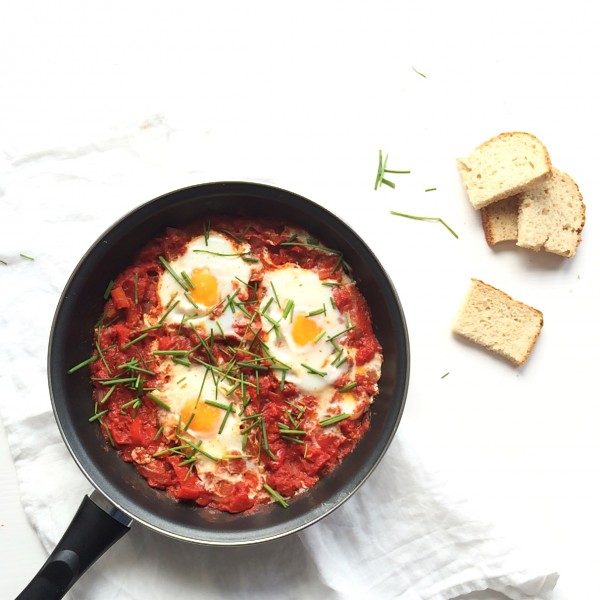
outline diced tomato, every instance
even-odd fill
[[[111,291],[110,294],[113,300],[115,307],[119,310],[129,308],[130,304],[129,300],[125,292],[121,286],[114,286]]]

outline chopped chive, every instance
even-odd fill
[[[89,422],[92,422],[100,418],[105,415],[109,412],[108,409],[105,409],[105,410],[98,412],[88,419]]]
[[[192,465],[196,462],[197,458],[195,454],[192,454],[190,457],[185,460],[181,461],[178,466],[183,466]],[[188,469],[188,474],[186,474],[186,477],[188,477],[190,472]]]
[[[177,300],[169,307],[161,317],[158,322],[158,324],[162,324],[166,318],[175,308],[179,303],[181,301]]]
[[[210,221],[208,221],[208,224],[204,223],[203,226],[203,232],[205,244],[205,246],[208,246],[208,242],[210,234]]]
[[[263,486],[266,491],[279,503],[285,508],[286,508],[290,507],[281,494],[280,494],[266,483],[264,483]]]
[[[292,315],[293,313],[294,301],[291,299],[289,299],[283,312],[282,316],[285,320],[292,311]]]
[[[223,431],[227,420],[229,416],[233,410],[233,403],[230,403],[227,408],[225,412],[225,414],[222,420],[220,427],[217,434],[221,434]]]
[[[280,427],[281,433],[285,433],[287,435],[298,435],[303,436],[307,435],[307,432],[303,430],[293,429],[289,429],[285,427]]]
[[[138,294],[138,282],[139,276],[137,270],[134,274],[134,304],[138,304],[139,299]]]
[[[351,390],[357,387],[359,383],[355,382],[349,382],[337,390],[340,392],[346,392]]]
[[[411,67],[414,72],[420,76],[424,78],[428,77],[423,73],[414,68],[414,67],[415,66]]]
[[[243,243],[243,239],[240,238],[235,235],[230,231],[225,229],[221,229],[220,231],[230,237],[239,244],[241,244]]]
[[[264,306],[261,311],[261,314],[265,314],[268,310],[274,299],[273,297],[270,297],[267,302]]]
[[[352,325],[347,327],[338,333],[328,337],[327,341],[333,342],[335,339],[352,330],[355,326]],[[340,348],[335,348],[338,349]]]
[[[162,324],[158,323],[157,324],[149,326],[139,330],[140,333],[153,330],[156,329],[158,329],[162,327]]]
[[[309,366],[304,363],[301,363],[301,366],[305,368],[310,374],[314,374],[320,376],[320,377],[324,377],[327,375],[326,371],[322,371]]]
[[[327,331],[323,330],[311,341],[315,344],[323,338]]]
[[[101,398],[99,402],[100,404],[104,404],[109,398],[115,390],[116,388],[116,384],[112,386],[105,395]]]
[[[108,426],[104,421],[100,420],[100,422],[103,427],[104,428],[108,438],[111,445],[111,446],[115,447],[116,446],[112,435]]]
[[[110,385],[122,383],[123,384],[136,382],[136,377],[119,377],[121,378],[103,379],[98,380],[101,385]]]
[[[447,372],[443,375],[442,375],[441,379],[443,379],[449,375],[449,372]]]
[[[390,211],[392,215],[394,215],[403,217],[415,220],[425,221],[438,222],[448,229],[448,230],[454,237],[458,239],[458,235],[454,231],[444,220],[438,217],[417,216],[398,212],[394,211]]]
[[[215,462],[218,462],[219,459],[213,456],[207,452],[203,450],[198,450],[200,454],[201,454],[206,457]]]
[[[325,419],[319,422],[320,427],[326,427],[339,422],[348,418],[350,415],[346,413],[342,413]]]
[[[199,307],[198,305],[190,294],[190,293],[186,291],[184,294],[185,297],[188,301],[194,308],[199,309]]]
[[[107,300],[114,285],[114,280],[111,280],[108,284],[106,289],[103,295],[104,300]]]
[[[1,259],[0,258],[0,263],[6,266],[7,265],[9,264],[5,261]]]
[[[126,349],[145,338],[150,334],[146,332],[145,332],[121,347],[122,350]]]
[[[285,440],[288,441],[300,444],[304,444],[305,443],[304,439],[300,439],[293,437],[289,435],[283,435],[284,432],[281,432],[280,438]]]
[[[423,191],[428,192],[435,191],[438,189],[435,187],[431,187],[433,188],[427,188]]]
[[[189,289],[195,289],[195,285],[189,276],[185,271],[182,271],[181,274],[182,279],[185,281]]]
[[[76,371],[92,363],[99,359],[99,356],[93,356],[71,368],[67,371],[67,374],[71,374]]]
[[[153,353],[154,355],[175,356],[187,356],[192,351],[188,350],[154,350]]]
[[[309,312],[307,316],[316,316],[320,314],[326,314],[326,308],[324,303],[323,306],[320,308]]]
[[[191,361],[186,358],[182,358],[175,356],[173,358],[172,356],[173,363],[174,362],[183,366],[190,367],[191,365]]]
[[[223,253],[212,251],[200,249],[194,249],[193,252],[197,253],[201,253],[219,256],[224,257],[242,257],[247,254],[249,254],[247,252],[233,253]]]
[[[153,441],[155,441],[159,438],[163,431],[163,426],[160,426],[155,435],[153,439]]]
[[[33,261],[35,260],[34,257],[31,256],[24,253],[20,253],[20,256],[25,259]]]
[[[196,415],[194,414],[196,413],[191,413],[191,414],[183,428],[184,431],[187,431],[192,422]]]
[[[227,412],[230,408],[231,404],[229,405],[215,401],[209,400],[205,400],[205,403],[212,406],[219,408]]]
[[[390,187],[395,188],[395,184],[387,179],[385,178],[384,174],[386,173],[403,174],[407,174],[411,172],[407,170],[396,170],[388,169],[387,166],[388,155],[386,153],[385,159],[383,159],[382,151],[379,150],[378,166],[374,188],[376,191],[383,184],[387,185]]]
[[[159,260],[165,268],[182,288],[186,291],[188,289],[186,284],[184,280],[178,275],[166,259],[162,255],[158,257]]]
[[[147,392],[146,395],[151,400],[160,407],[166,410],[170,411],[171,409],[168,404],[167,404],[151,392]]]
[[[271,287],[277,304],[280,309],[281,309],[281,305],[279,299],[274,285],[272,281],[271,280],[270,285]]]
[[[242,260],[248,263],[258,263],[259,261],[259,259],[254,257],[246,256],[242,256]]]
[[[112,372],[104,356],[103,350],[101,348],[97,337],[95,341],[95,346],[99,356],[107,370],[108,375],[112,375]]]

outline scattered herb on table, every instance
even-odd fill
[[[423,221],[438,222],[448,229],[448,230],[454,237],[458,239],[458,236],[452,228],[441,218],[437,217],[419,216],[402,213],[394,211],[390,211],[391,215],[399,216],[415,220]]]
[[[408,170],[392,170],[387,168],[388,155],[386,153],[385,159],[383,159],[382,151],[379,149],[379,157],[378,166],[374,188],[376,191],[383,184],[387,185],[390,187],[395,188],[395,183],[385,178],[385,173],[402,174],[408,174],[411,172]]]

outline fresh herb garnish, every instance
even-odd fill
[[[346,392],[351,390],[357,387],[359,383],[355,382],[349,382],[337,390],[340,392]]]
[[[454,237],[458,239],[458,236],[452,228],[442,219],[438,217],[417,216],[398,212],[394,211],[390,211],[392,215],[399,216],[415,220],[424,221],[434,222],[438,222],[442,224]]]
[[[339,422],[348,418],[350,415],[346,413],[342,413],[325,419],[319,422],[319,426],[326,427]]]
[[[280,494],[266,483],[264,483],[264,489],[278,502],[285,508],[286,508],[290,507],[281,494]]]
[[[413,66],[414,67],[411,67],[414,72],[420,76],[424,78],[427,78],[427,76],[423,73],[419,71]]]
[[[325,377],[327,375],[326,371],[322,371],[314,368],[304,363],[301,363],[301,366],[305,368],[308,372],[310,374],[312,374],[317,375],[321,377]]]
[[[99,356],[95,355],[85,360],[71,368],[67,371],[67,374],[71,374],[80,369],[86,366],[99,359]]]
[[[390,187],[395,188],[395,183],[385,178],[385,173],[402,174],[408,174],[411,172],[407,170],[392,170],[387,168],[388,155],[386,153],[385,159],[383,159],[382,151],[379,149],[379,155],[378,166],[374,188],[376,191],[383,184],[387,185]]]
[[[159,256],[158,258],[161,263],[165,268],[182,288],[187,291],[188,289],[187,285],[183,279],[178,275],[169,263],[163,256]]]
[[[160,407],[168,411],[171,411],[171,407],[151,392],[147,392],[146,395],[147,397]]]
[[[107,300],[110,295],[110,291],[111,292],[114,285],[114,280],[111,280],[108,284],[103,295],[104,300]]]

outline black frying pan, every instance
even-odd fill
[[[85,497],[74,520],[49,559],[19,598],[31,600],[60,598],[98,557],[127,531],[133,519],[162,534],[193,543],[225,546],[246,545],[275,539],[300,530],[318,521],[339,506],[357,490],[381,460],[399,425],[407,393],[409,370],[409,349],[407,329],[402,309],[392,284],[376,257],[354,231],[333,214],[313,202],[288,191],[255,183],[223,182],[188,187],[169,193],[140,206],[117,222],[96,241],[79,263],[68,282],[58,305],[50,337],[48,365],[50,393],[58,427],[74,459],[96,490]],[[67,370],[91,354],[94,325],[102,311],[106,284],[126,267],[137,250],[166,227],[182,225],[212,214],[237,214],[241,212],[251,215],[279,217],[307,230],[329,247],[341,251],[371,309],[375,333],[383,348],[384,360],[379,395],[373,406],[370,429],[355,449],[334,471],[309,490],[293,499],[286,510],[277,504],[265,505],[255,515],[229,514],[174,501],[161,492],[150,488],[133,467],[107,448],[98,426],[88,422],[92,407],[89,371],[85,368],[67,376]]]

